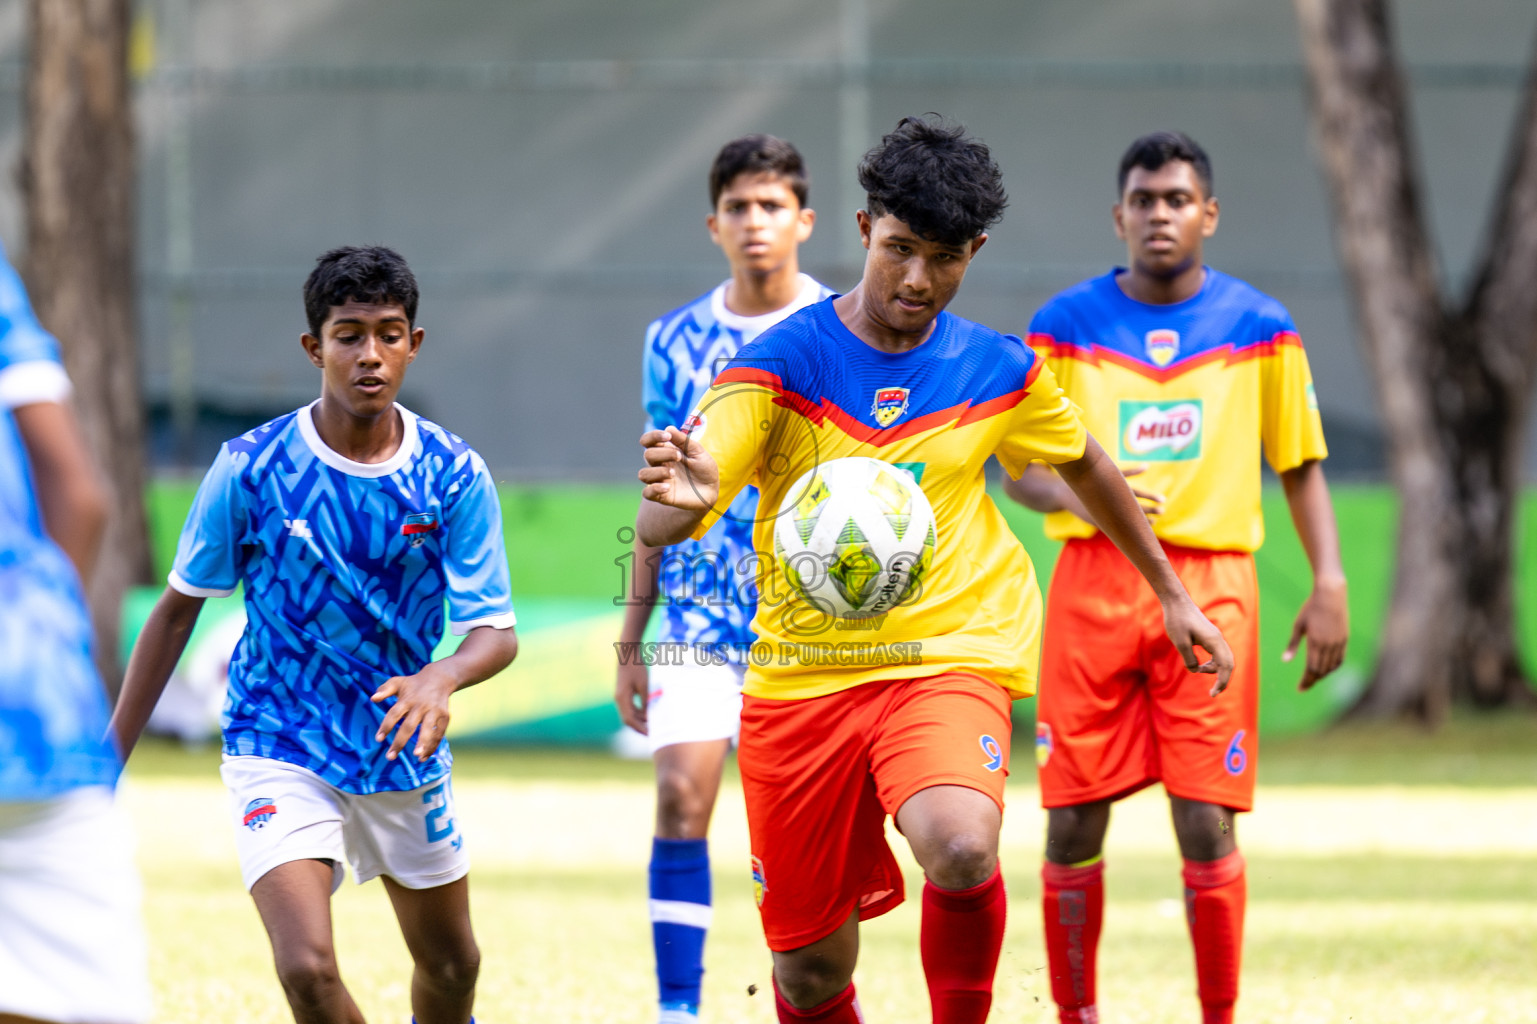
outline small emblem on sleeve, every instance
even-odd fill
[[[902,387],[876,389],[871,413],[881,427],[888,427],[906,412],[909,405],[910,389]]]
[[[276,813],[275,801],[269,798],[256,798],[248,803],[243,814],[242,824],[253,832],[261,829]]]
[[[425,541],[428,534],[438,529],[439,521],[435,512],[408,515],[400,530],[401,535],[409,537],[410,547],[420,547]]]
[[[1180,347],[1180,334],[1172,329],[1156,329],[1145,333],[1145,349],[1148,357],[1157,367],[1164,368],[1171,364],[1178,356]]]

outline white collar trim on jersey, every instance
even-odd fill
[[[356,462],[341,455],[323,441],[313,421],[313,410],[318,400],[297,410],[296,420],[300,434],[315,456],[328,466],[355,477],[376,478],[387,476],[405,467],[417,451],[419,436],[416,415],[396,402],[394,407],[400,414],[403,426],[402,440],[396,452],[386,461],[372,464]]]
[[[728,328],[755,335],[775,325],[792,314],[818,301],[822,290],[821,285],[807,274],[801,272],[798,276],[801,288],[792,302],[780,309],[755,316],[743,316],[730,311],[725,304],[725,294],[730,281],[723,282],[710,294],[711,313],[717,322]]]

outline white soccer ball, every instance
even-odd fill
[[[937,540],[933,508],[911,471],[868,456],[835,459],[811,469],[791,486],[781,505],[774,529],[776,559],[789,585],[810,604],[834,618],[859,618],[883,615],[915,594],[932,563]]]

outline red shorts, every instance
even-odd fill
[[[862,920],[883,914],[903,901],[903,879],[885,837],[884,820],[919,790],[938,785],[959,785],[985,793],[1002,808],[1010,738],[1010,698],[1000,686],[972,675],[950,674],[910,680],[878,681],[820,697],[797,700],[744,697],[738,755],[751,838],[753,883],[769,947],[779,952],[801,948],[834,932],[857,907]]]
[[[1169,794],[1241,810],[1252,808],[1257,752],[1258,656],[1258,600],[1253,558],[1248,553],[1208,551],[1164,545],[1170,561],[1197,605],[1222,632],[1234,653],[1235,667],[1228,689],[1215,698],[1208,695],[1215,677],[1190,673],[1164,631],[1162,609],[1148,584],[1108,539],[1069,540],[1056,566],[1049,593],[1045,620],[1036,745],[1043,806],[1053,808],[1121,797],[1161,779]]]

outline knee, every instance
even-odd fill
[[[803,1010],[817,1006],[837,996],[847,988],[852,979],[852,971],[821,957],[803,958],[782,954],[777,956],[774,968],[774,980],[780,994],[795,1008]]]
[[[657,806],[658,834],[665,838],[697,838],[704,834],[702,823],[707,821],[712,809],[708,794],[688,772],[674,769],[658,771],[657,782]]]
[[[1235,816],[1233,811],[1217,805],[1192,801],[1176,801],[1174,805],[1174,826],[1182,856],[1187,860],[1204,861],[1218,860],[1236,850]]]
[[[472,939],[467,944],[458,948],[439,948],[434,950],[430,959],[418,960],[416,964],[420,977],[439,993],[463,995],[474,990],[478,977],[481,961],[481,953]]]
[[[324,1005],[341,981],[338,966],[333,953],[327,950],[312,947],[300,950],[284,950],[278,952],[275,964],[280,983],[291,1005],[296,1008]]]
[[[988,880],[997,865],[997,836],[972,833],[959,833],[948,837],[934,847],[924,870],[928,879],[941,888],[955,890],[971,888]]]
[[[1048,816],[1046,859],[1059,863],[1078,863],[1100,855],[1109,817],[1108,805],[1096,803],[1050,809]]]

